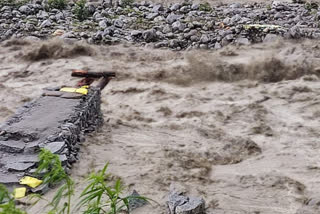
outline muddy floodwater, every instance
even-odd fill
[[[132,212],[142,214],[159,214],[166,213],[165,203],[171,182],[181,186],[189,195],[202,196],[206,202],[208,214],[312,214],[319,213],[320,190],[320,86],[319,82],[320,70],[320,58],[319,42],[305,41],[294,43],[283,41],[239,47],[229,46],[217,51],[190,51],[180,52],[123,45],[111,46],[91,46],[80,43],[68,45],[58,40],[52,40],[44,42],[30,42],[12,40],[1,43],[0,54],[0,119],[2,123],[24,103],[40,96],[44,87],[66,85],[73,85],[77,80],[70,77],[71,69],[87,69],[91,71],[117,71],[117,78],[111,81],[102,94],[102,106],[105,122],[104,126],[97,132],[89,134],[81,148],[80,159],[73,167],[72,176],[77,182],[76,195],[83,189],[83,181],[90,172],[101,169],[106,162],[110,162],[109,171],[113,176],[121,178],[130,191],[134,189],[159,203],[146,206]],[[40,203],[28,209],[28,213],[42,214],[44,203]],[[53,190],[45,196],[51,198]]]

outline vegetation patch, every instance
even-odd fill
[[[90,15],[90,13],[86,5],[86,0],[80,0],[76,2],[75,5],[74,10],[73,8],[73,13],[80,22],[81,20],[81,22],[87,19]]]
[[[123,197],[122,194],[124,187],[119,179],[114,183],[109,183],[107,178],[111,175],[106,173],[108,165],[107,163],[100,172],[95,172],[90,175],[87,180],[88,184],[79,197],[80,201],[75,208],[75,213],[92,214],[117,214],[123,211],[130,211],[129,205],[131,200],[137,200],[149,201],[150,199],[142,196],[134,195]],[[49,201],[39,194],[34,194],[27,196],[33,199],[38,199],[35,203],[41,200],[47,201],[47,207],[50,207],[48,214],[68,214],[72,213],[71,207],[71,202],[76,200],[72,198],[74,195],[74,182],[72,179],[64,170],[58,155],[52,153],[48,150],[42,149],[39,155],[39,164],[37,169],[35,175],[43,180],[42,185],[54,186],[61,185],[54,195],[53,199]],[[13,194],[8,191],[5,186],[0,184],[0,214],[27,214],[27,213],[17,208]]]

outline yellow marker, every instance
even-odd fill
[[[36,178],[30,177],[31,176],[26,176],[22,178],[19,183],[22,184],[27,185],[33,188],[35,188],[39,186],[43,181]]]
[[[20,187],[22,188],[15,188],[14,193],[14,198],[17,199],[25,197],[26,193],[26,188],[24,187]]]
[[[64,92],[77,93],[83,94],[86,95],[88,94],[88,89],[84,88],[78,88],[64,87],[65,88],[61,88],[60,91]]]

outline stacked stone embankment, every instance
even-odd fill
[[[68,93],[64,93],[56,91],[46,91],[43,96],[31,102],[26,104],[14,115],[6,122],[0,126],[0,183],[4,184],[8,187],[11,188],[18,184],[20,179],[26,175],[33,175],[37,166],[38,161],[38,155],[41,148],[45,148],[49,150],[53,153],[58,154],[62,163],[66,170],[70,169],[73,163],[77,161],[81,143],[84,139],[84,134],[93,130],[102,124],[103,120],[100,109],[100,90],[92,88],[87,95]]]
[[[278,36],[290,39],[298,39],[302,38],[319,39],[320,35],[319,21],[320,13],[317,4],[301,3],[286,3],[275,1],[271,4],[250,3],[246,4],[235,3],[228,5],[219,5],[199,4],[187,1],[166,6],[162,4],[143,1],[128,5],[128,1],[120,1],[113,4],[108,2],[86,4],[87,17],[80,22],[74,14],[74,3],[70,2],[64,10],[54,9],[47,9],[45,1],[38,1],[18,7],[10,6],[3,6],[0,10],[0,41],[10,38],[20,38],[27,37],[34,40],[52,37],[55,32],[60,31],[55,34],[67,40],[84,40],[90,43],[101,44],[113,44],[123,41],[144,45],[148,44],[157,48],[164,47],[180,50],[191,48],[220,48],[229,44],[235,44],[244,45],[258,42],[274,40]]]

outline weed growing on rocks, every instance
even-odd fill
[[[55,185],[63,181],[63,184],[57,191],[51,202],[47,204],[52,207],[49,213],[51,214],[58,213],[65,214],[69,214],[71,210],[71,199],[74,193],[74,183],[72,179],[67,175],[63,168],[60,160],[58,155],[52,153],[48,150],[42,148],[39,157],[39,165],[36,171],[37,174],[44,172],[43,178],[43,185]],[[60,204],[62,199],[67,197],[67,203],[66,201],[61,209]]]
[[[0,184],[0,214],[26,214],[26,213],[17,208],[13,197],[12,194],[10,194],[6,187],[4,185]]]
[[[47,4],[47,8],[50,9],[57,9],[62,10],[66,8],[67,6],[67,1],[65,0],[48,0]]]
[[[110,185],[105,181],[110,175],[105,173],[109,164],[106,164],[103,169],[99,172],[91,174],[88,179],[89,183],[80,196],[80,202],[78,203],[77,210],[79,214],[79,208],[85,207],[86,210],[80,212],[86,214],[116,214],[123,210],[129,211],[129,206],[130,200],[137,199],[148,201],[147,197],[139,196],[132,196],[122,197],[121,194],[124,188],[120,180],[117,180],[114,185]],[[52,201],[49,201],[47,206],[52,207],[48,214],[71,214],[71,200],[74,194],[74,182],[69,175],[65,173],[58,155],[52,153],[46,149],[42,149],[39,155],[39,165],[35,173],[45,173],[42,177],[44,185],[54,185],[63,182],[63,185],[58,189],[53,198]],[[67,202],[64,202],[62,206],[60,205],[63,199],[67,198]],[[40,199],[46,200],[42,196],[36,195]],[[15,214],[26,214],[24,213],[12,213]],[[1,201],[1,193],[0,195],[0,203]]]
[[[19,0],[21,1],[13,0],[0,0],[0,8],[2,8],[4,6],[9,6],[18,8],[19,7],[28,3],[30,1],[28,0]]]
[[[122,6],[125,7],[132,7],[134,2],[134,0],[122,0],[121,3]]]
[[[199,10],[202,11],[208,12],[212,11],[211,5],[207,2],[203,3],[199,5]]]
[[[79,204],[78,203],[79,207],[86,207],[86,211],[84,213],[88,214],[91,213],[101,214],[99,213],[108,214],[116,214],[126,208],[129,212],[130,206],[129,208],[129,203],[131,199],[141,199],[147,201],[148,199],[144,197],[140,196],[134,196],[120,197],[123,190],[123,187],[119,178],[112,186],[107,184],[106,179],[110,176],[106,172],[108,165],[107,163],[100,172],[91,174],[88,179],[89,183],[80,196],[81,200]]]
[[[88,8],[86,6],[86,0],[80,0],[76,2],[75,5],[73,12],[77,19],[82,22],[82,21],[86,20],[89,16],[90,14]]]

